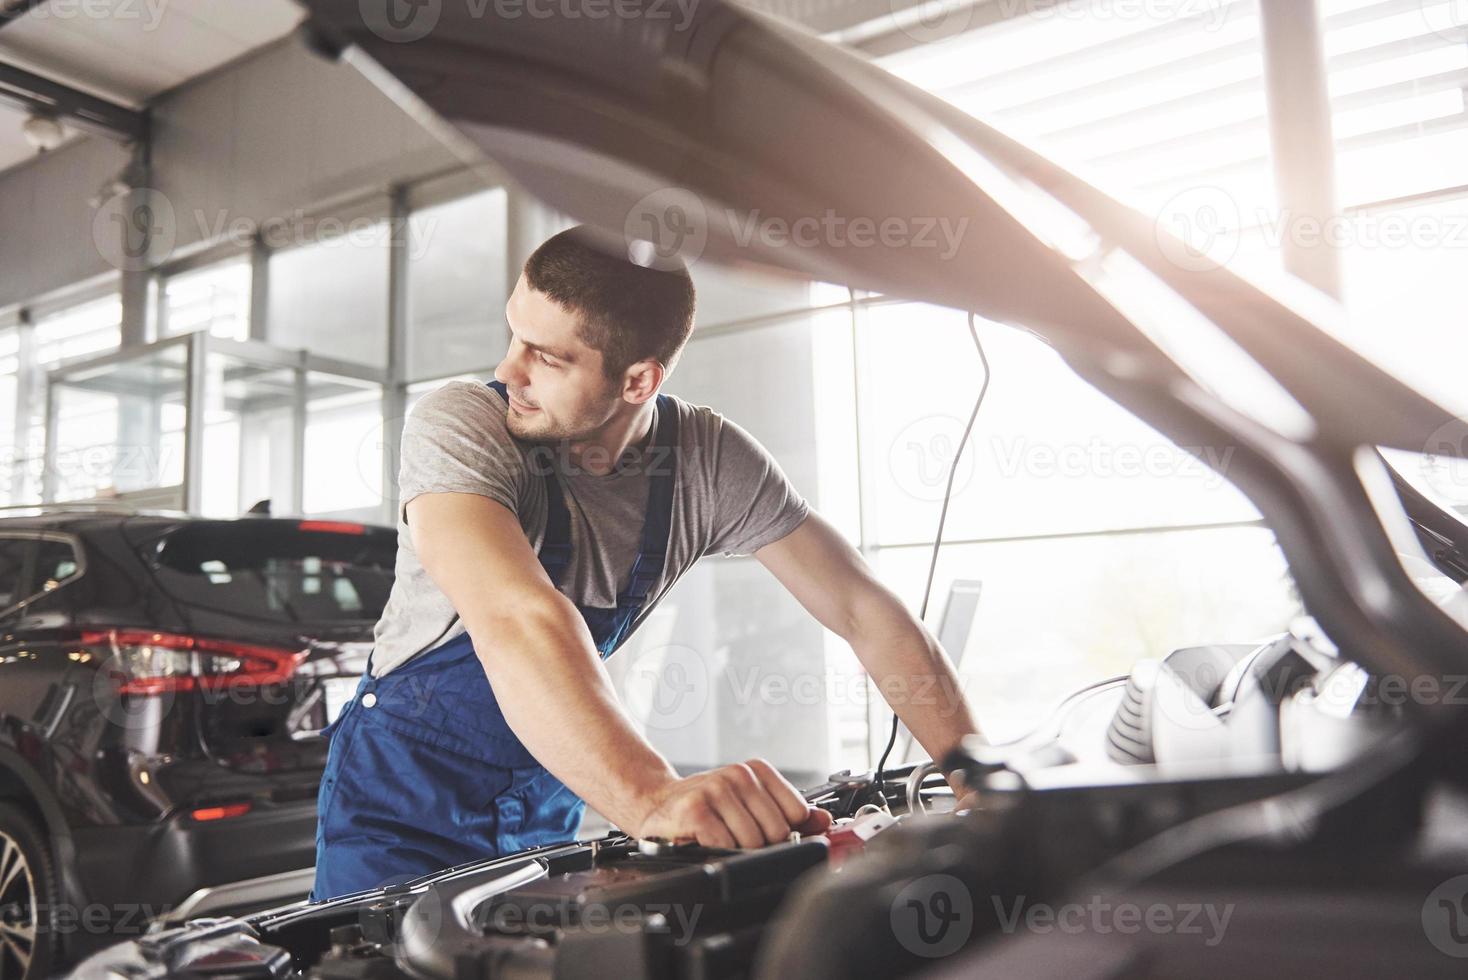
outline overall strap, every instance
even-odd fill
[[[645,458],[653,469],[639,550],[633,561],[626,588],[618,598],[618,605],[641,605],[665,568],[672,521],[672,504],[675,487],[679,422],[677,408],[670,396],[658,395],[658,421],[653,441]],[[553,585],[559,587],[571,560],[570,516],[553,465],[543,474],[547,503],[547,525],[538,556]],[[504,383],[496,381],[487,384],[509,402]]]
[[[646,460],[653,469],[639,550],[632,565],[627,586],[618,599],[618,606],[630,604],[641,605],[664,570],[671,531],[673,494],[675,487],[679,422],[677,408],[670,396],[659,394],[658,399],[658,426]]]

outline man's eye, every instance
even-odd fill
[[[557,365],[555,361],[548,357],[543,353],[537,351],[537,356],[540,361],[546,365],[552,367],[556,367]]]

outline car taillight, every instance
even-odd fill
[[[179,691],[279,684],[288,681],[310,651],[297,651],[184,635],[132,630],[92,630],[83,632],[82,643],[103,653],[107,669],[117,682],[119,694],[158,694]]]
[[[298,530],[305,531],[356,535],[365,535],[367,530],[366,526],[360,523],[318,520],[299,521]]]
[[[247,814],[252,808],[252,804],[246,802],[219,806],[199,808],[192,811],[191,815],[194,820],[200,822],[206,822],[226,819]]]

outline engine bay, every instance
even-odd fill
[[[1420,901],[1450,868],[1468,872],[1468,849],[1450,839],[1468,811],[1468,799],[1443,799],[1421,758],[1419,735],[1333,651],[1303,629],[1250,646],[1189,648],[1075,692],[1026,737],[1000,745],[972,742],[949,759],[871,773],[839,772],[804,795],[835,818],[830,830],[754,850],[724,850],[613,834],[454,867],[401,885],[229,919],[197,920],[99,955],[75,976],[155,980],[208,977],[235,980],[469,980],[614,976],[634,980],[714,980],[916,975],[953,953],[988,955],[993,977],[1016,975],[1011,947],[1025,949],[1025,976],[1241,976],[1192,924],[1267,932],[1275,923],[1312,921],[1310,908],[1344,902],[1354,910],[1329,937],[1339,976],[1380,975],[1356,947],[1365,920],[1400,949],[1422,951]],[[1121,936],[1095,911],[1135,905],[1137,894],[1158,894],[1141,907],[1165,910],[1176,929]],[[1314,726],[1335,725],[1335,745],[1360,747],[1353,762],[1299,751]],[[1085,926],[1035,946],[1043,931],[1016,925],[1060,908]],[[962,810],[941,772],[962,773]],[[1250,868],[1252,893],[1235,894],[1240,868]],[[1430,976],[1445,963],[1424,958],[1412,975]]]

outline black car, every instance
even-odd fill
[[[318,734],[350,696],[367,658],[373,629],[392,583],[396,541],[391,530],[354,523],[256,518],[209,520],[173,515],[60,510],[0,519],[0,877],[0,977],[38,978],[118,934],[140,934],[151,920],[262,907],[308,893],[314,864],[315,799],[327,743]]]

